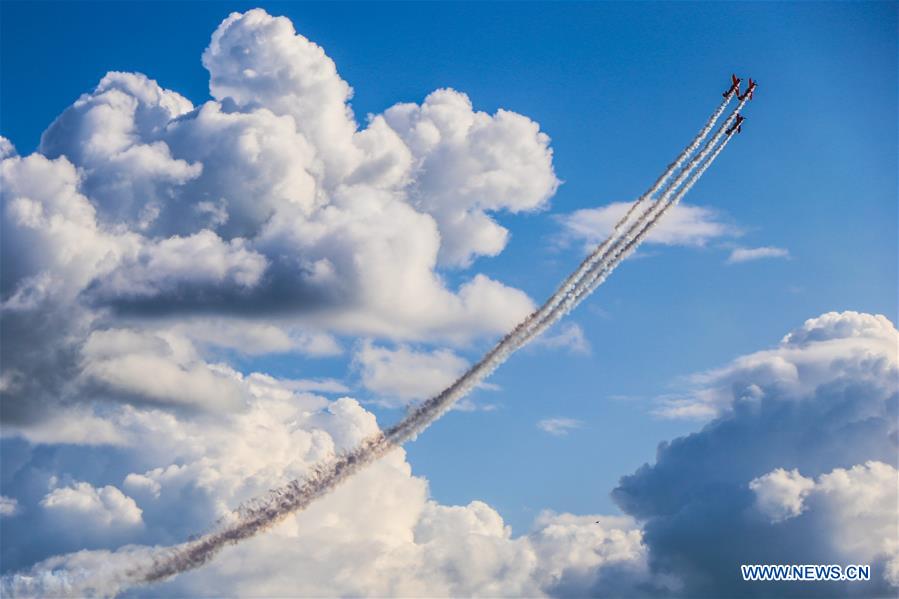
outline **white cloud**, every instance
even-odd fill
[[[22,158],[16,156],[5,159],[0,166],[0,192],[3,212],[0,263],[3,276],[3,299],[8,298],[30,286],[40,285],[39,296],[54,294],[70,300],[95,277],[112,269],[117,261],[139,248],[139,236],[104,229],[97,224],[95,207],[88,198],[79,191],[81,176],[76,167],[64,157],[51,161],[38,153]]]
[[[570,353],[586,355],[590,353],[591,347],[582,329],[578,324],[572,323],[565,323],[557,326],[558,330],[547,332],[534,340],[533,345],[546,348],[552,350],[567,349]]]
[[[39,154],[20,160],[10,148],[4,169],[4,255],[22,255],[17,249],[28,245],[31,264],[4,262],[5,296],[16,294],[32,275],[67,280],[71,292],[127,313],[167,316],[197,313],[314,316],[317,328],[411,339],[441,338],[459,341],[473,336],[503,332],[533,307],[525,294],[477,274],[456,289],[448,289],[436,271],[438,263],[462,264],[479,255],[495,255],[505,246],[505,232],[491,220],[491,213],[542,208],[557,186],[547,137],[533,121],[505,110],[492,115],[475,111],[465,94],[443,89],[428,96],[422,105],[402,104],[371,118],[367,127],[359,130],[348,104],[351,90],[322,49],[294,31],[291,21],[256,10],[230,16],[215,32],[202,60],[210,72],[213,100],[195,108],[180,95],[139,74],[111,73],[59,117],[43,135]]]
[[[712,240],[737,236],[740,232],[736,227],[726,222],[718,212],[710,208],[681,203],[667,212],[665,217],[646,237],[646,242],[668,245],[693,246],[704,246]],[[563,241],[580,241],[591,250],[608,236],[614,225],[626,212],[630,205],[626,202],[618,202],[597,208],[583,209],[558,217],[564,229]]]
[[[881,462],[870,461],[847,469],[838,468],[819,477],[814,493],[809,497],[812,508],[823,512],[835,539],[839,539],[846,555],[867,562],[873,562],[883,558],[887,560],[884,576],[895,587],[899,587],[899,537],[894,533],[899,525],[896,507],[899,502],[897,491],[899,484],[899,472],[895,466]]]
[[[641,592],[630,585],[636,580],[647,586],[649,581],[647,557],[642,531],[637,523],[630,517],[559,514],[546,510],[535,519],[534,530],[529,536],[535,548],[542,576],[551,583],[544,583],[544,589],[552,596],[586,596],[596,593],[599,588],[604,595],[633,596]]]
[[[582,427],[583,423],[579,420],[568,418],[550,418],[541,420],[537,422],[537,427],[550,434],[557,436],[565,436],[572,430]]]
[[[798,516],[804,509],[803,501],[805,497],[815,486],[814,481],[804,477],[795,469],[789,471],[779,468],[769,473],[750,481],[749,487],[755,494],[758,508],[775,522]]]
[[[893,586],[899,586],[899,539],[896,535],[899,471],[892,465],[877,461],[870,461],[850,468],[838,468],[819,476],[817,481],[803,477],[795,469],[788,473],[780,468],[750,482],[750,487],[755,493],[760,508],[776,522],[796,517],[805,511],[814,512],[810,516],[827,528],[847,559],[860,563],[870,563],[879,559],[886,559],[885,577]]]
[[[210,230],[204,230],[187,237],[174,236],[145,246],[135,255],[124,260],[121,265],[98,281],[95,288],[98,295],[120,298],[139,298],[187,292],[182,288],[194,286],[201,290],[205,287],[230,284],[242,288],[252,288],[259,282],[268,264],[265,257],[254,251],[247,249],[245,241],[241,239],[225,242]]]
[[[450,350],[440,349],[429,352],[420,352],[406,346],[400,346],[393,350],[365,341],[354,354],[354,362],[359,370],[363,387],[379,396],[378,402],[387,406],[401,406],[411,401],[425,399],[443,389],[456,379],[468,366],[468,362]]]
[[[728,263],[739,263],[768,258],[789,258],[790,254],[788,250],[776,247],[766,246],[755,248],[736,248],[732,250],[727,260]]]
[[[828,312],[817,317],[806,320],[803,325],[785,335],[781,341],[781,347],[810,348],[814,343],[827,342],[837,342],[850,339],[861,341],[866,339],[881,340],[888,343],[894,340],[896,334],[894,325],[886,316],[850,311],[843,312]]]
[[[612,497],[626,513],[642,522],[651,571],[656,577],[672,577],[683,596],[736,596],[747,589],[732,573],[742,563],[870,563],[873,577],[869,583],[821,583],[808,590],[820,596],[894,596],[899,564],[897,557],[897,426],[896,399],[899,394],[899,330],[884,316],[847,312],[824,314],[808,321],[784,337],[777,347],[738,358],[725,367],[693,376],[694,389],[674,408],[707,412],[712,418],[697,432],[660,444],[655,461],[622,478]],[[795,594],[793,585],[784,585],[783,594]]]
[[[68,444],[94,446],[103,445],[126,445],[126,440],[109,420],[95,414],[89,408],[78,407],[57,409],[53,413],[38,420],[4,426],[3,436],[16,436],[24,438],[36,445]]]
[[[368,510],[354,518],[352,508],[328,512],[326,522],[304,521],[280,526],[263,541],[257,538],[225,551],[219,559],[203,569],[180,576],[172,582],[145,589],[152,593],[185,595],[223,593],[232,596],[312,596],[358,595],[401,596],[540,596],[560,592],[584,594],[597,584],[614,587],[623,571],[635,577],[646,573],[645,552],[636,523],[626,518],[602,518],[543,512],[530,534],[513,538],[497,512],[477,500],[465,506],[443,506],[414,496],[405,502],[410,507],[379,524],[385,513],[383,501],[396,498],[396,491],[374,496],[379,511],[374,521],[363,519]],[[4,593],[19,596],[76,596],[88,589],[108,597],[123,589],[123,574],[134,561],[149,559],[147,548],[130,546],[116,551],[86,551],[50,558],[31,571],[3,578]]]
[[[140,74],[111,73],[58,118],[43,135],[40,152],[22,158],[0,137],[0,284],[2,337],[17,352],[2,353],[3,435],[24,436],[13,483],[3,478],[3,505],[18,505],[17,517],[4,519],[3,565],[3,594],[114,594],[133,560],[147,558],[151,546],[174,544],[226,517],[240,504],[287,480],[304,477],[315,464],[377,432],[375,416],[350,397],[331,401],[310,392],[344,393],[345,387],[335,379],[281,380],[262,373],[244,374],[205,353],[222,348],[248,355],[293,351],[314,355],[337,354],[337,334],[381,336],[401,343],[388,350],[378,340],[362,346],[358,360],[365,386],[401,401],[430,394],[466,364],[450,350],[418,351],[408,341],[463,343],[473,337],[505,332],[534,307],[525,293],[474,272],[460,286],[448,287],[439,270],[500,252],[508,235],[493,219],[497,213],[544,209],[557,185],[548,139],[533,121],[506,111],[479,113],[463,93],[439,89],[419,104],[398,104],[359,129],[348,103],[352,91],[321,48],[295,32],[290,22],[258,10],[230,16],[216,31],[204,56],[213,99],[198,107]],[[780,345],[692,378],[693,391],[671,409],[705,413],[714,420],[696,434],[660,446],[656,462],[623,479],[614,496],[632,519],[543,513],[530,533],[515,537],[496,510],[480,501],[451,507],[434,502],[399,448],[328,497],[267,533],[225,551],[210,565],[149,590],[162,595],[541,595],[636,594],[681,589],[707,595],[728,594],[740,550],[759,550],[751,559],[816,560],[855,553],[887,566],[888,581],[895,581],[894,546],[873,532],[892,529],[895,483],[896,330],[884,317],[846,313],[822,315],[787,336]],[[708,209],[681,205],[656,232],[657,243],[701,245],[737,232]],[[623,208],[617,205],[566,216],[570,239],[595,240]],[[551,432],[570,431],[572,419],[549,419]],[[562,338],[577,346],[578,330]]]
[[[19,511],[17,499],[0,495],[0,517],[10,517],[16,515]]]
[[[190,102],[175,92],[163,89],[142,74],[111,72],[100,81],[93,93],[83,95],[46,130],[41,138],[40,153],[51,158],[64,156],[83,170],[82,191],[89,196],[106,222],[130,222],[145,228],[154,218],[154,214],[176,189],[202,172],[202,164],[173,158],[169,146],[161,138],[165,128],[171,121],[194,109]]]
[[[74,529],[80,534],[95,534],[105,529],[128,528],[142,525],[142,512],[133,499],[123,494],[118,488],[111,486],[96,488],[85,482],[79,482],[70,487],[54,489],[41,500],[40,505],[47,513],[55,525],[69,529]]]
[[[174,335],[146,333],[127,329],[110,329],[91,332],[83,348],[82,377],[86,383],[107,392],[148,401],[215,409],[237,409],[243,406],[245,397],[240,374],[224,364],[210,364],[200,359],[189,341]]]
[[[410,148],[417,172],[417,183],[411,188],[412,200],[436,219],[442,235],[440,260],[446,264],[467,265],[478,255],[494,256],[506,246],[508,232],[489,217],[488,211],[506,210],[511,212],[530,211],[543,208],[560,183],[554,174],[549,139],[534,122],[516,113],[500,110],[493,116],[474,111],[467,95],[448,89],[431,93],[421,106],[410,104],[396,105],[384,113],[385,121]]]
[[[645,570],[645,552],[638,526],[630,519],[543,513],[530,533],[517,537],[494,509],[479,500],[463,506],[444,506],[428,498],[427,481],[414,475],[402,449],[398,449],[307,510],[291,516],[270,531],[226,550],[210,565],[143,591],[155,594],[189,596],[198,594],[259,595],[389,595],[444,596],[497,595],[538,596],[561,586],[585,591],[605,576],[606,569],[623,567]],[[22,547],[43,553],[47,560],[2,579],[3,595],[53,595],[114,594],[123,588],[124,574],[136,560],[149,559],[147,545],[180,541],[227,515],[237,505],[288,479],[305,475],[310,467],[334,452],[351,447],[378,429],[374,417],[352,399],[328,400],[291,390],[268,376],[247,376],[252,397],[246,410],[214,419],[189,418],[148,408],[123,406],[107,416],[131,443],[117,456],[116,470],[127,472],[116,486],[81,482],[54,489],[44,497],[24,497],[28,505],[36,501],[45,506],[19,525]],[[93,550],[50,556],[83,548],[82,527],[89,527]],[[64,521],[68,532],[62,538],[54,535]],[[5,564],[17,567],[12,554],[5,554]],[[75,468],[95,462],[87,459],[69,464]],[[122,542],[143,544],[118,548]]]
[[[4,137],[0,136],[0,160],[10,157],[16,156],[17,152],[11,141]]]
[[[362,157],[352,140],[357,125],[347,104],[353,92],[349,85],[339,77],[336,66],[321,47],[295,32],[292,22],[284,17],[272,17],[263,10],[255,9],[244,13],[233,13],[219,25],[202,57],[204,67],[210,72],[210,92],[217,101],[231,100],[246,113],[261,105],[277,115],[290,116],[301,135],[313,146],[333,178],[347,177]]]
[[[40,563],[39,567],[27,573],[19,573],[4,577],[0,582],[0,590],[5,596],[34,598],[41,597],[68,597],[75,598],[88,596],[105,597],[114,597],[122,588],[127,578],[127,569],[138,559],[150,559],[153,555],[151,549],[146,547],[126,547],[114,552],[107,550],[88,550],[52,557]]]
[[[328,333],[305,329],[290,323],[270,322],[261,322],[250,319],[224,318],[196,318],[179,322],[173,327],[175,331],[200,345],[231,349],[245,355],[262,355],[271,353],[296,352],[315,357],[321,357],[341,355],[342,349],[337,339]]]
[[[806,321],[803,325],[785,336],[775,348],[743,356],[724,367],[693,375],[689,378],[690,388],[686,393],[662,398],[655,413],[665,417],[692,417],[707,418],[743,405],[754,405],[769,397],[778,401],[798,401],[822,387],[839,384],[849,373],[885,392],[890,388],[891,378],[899,366],[896,350],[896,330],[892,323],[882,315],[872,315],[848,311],[841,313],[831,312]]]
[[[111,72],[58,117],[43,134],[38,153],[20,158],[8,140],[2,140],[0,262],[0,326],[5,340],[21,349],[3,360],[4,421],[17,433],[44,440],[63,439],[43,423],[63,404],[75,406],[87,380],[102,390],[85,403],[132,400],[235,409],[242,405],[230,381],[236,374],[201,354],[224,348],[247,356],[287,351],[329,357],[342,351],[335,335],[366,335],[400,341],[466,343],[472,339],[506,332],[534,308],[526,293],[474,272],[450,288],[438,267],[498,253],[505,244],[486,239],[501,228],[491,220],[495,212],[541,209],[557,187],[548,139],[533,121],[505,110],[492,115],[476,111],[464,93],[439,89],[420,104],[399,104],[360,129],[348,104],[351,90],[322,49],[294,31],[291,21],[256,10],[230,16],[215,32],[202,60],[210,73],[211,100],[199,106],[141,74]],[[141,350],[132,355],[91,358],[91,333],[115,329],[193,343],[196,355],[187,362]],[[91,442],[69,425],[65,438]]]

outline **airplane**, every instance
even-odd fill
[[[751,77],[749,80],[749,85],[747,90],[745,94],[741,95],[737,94],[738,100],[743,101],[745,97],[752,101],[753,97],[753,93],[757,83],[756,81],[755,83]]]
[[[726,97],[734,91],[739,98],[740,92],[739,86],[742,80],[732,73],[732,83],[731,87],[726,90],[721,96]]]
[[[741,115],[737,113],[736,121],[730,128],[725,131],[725,134],[729,136],[736,130],[737,133],[740,133],[742,129],[742,122],[746,119]]]

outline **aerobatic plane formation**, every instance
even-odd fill
[[[749,84],[745,93],[740,94],[740,85],[743,80],[732,73],[732,81],[731,86],[721,95],[726,98],[732,93],[736,96],[739,101],[752,100],[757,83],[751,78],[749,78]],[[729,136],[735,132],[740,134],[742,130],[742,123],[746,118],[737,113],[736,119],[732,126],[725,131],[725,134]]]
[[[104,576],[114,576],[114,584],[121,586],[155,583],[206,564],[225,548],[266,531],[291,514],[305,509],[366,467],[420,434],[481,383],[516,351],[528,344],[571,311],[601,285],[616,268],[634,252],[668,212],[679,204],[733,138],[732,133],[739,130],[743,119],[740,113],[757,85],[752,80],[745,94],[740,94],[740,80],[733,74],[732,84],[717,107],[697,134],[648,190],[634,200],[626,212],[613,226],[608,238],[599,244],[561,284],[545,302],[504,336],[478,361],[440,392],[412,408],[400,421],[362,441],[354,448],[333,454],[311,469],[306,477],[292,480],[242,505],[208,532],[178,545],[159,548],[124,572],[111,568],[86,577],[83,585],[90,592],[105,581]],[[718,124],[734,97],[739,98],[739,104]]]

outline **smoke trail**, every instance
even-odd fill
[[[642,240],[668,210],[680,202],[684,195],[698,180],[733,136],[726,135],[726,131],[746,104],[747,99],[743,99],[701,151],[697,154],[670,185],[656,203],[645,211],[641,215],[604,255],[597,262],[592,270],[585,275],[588,280],[587,284],[580,284],[565,297],[563,313],[559,317],[567,313],[582,301],[583,297],[590,294],[600,283],[593,284],[589,281],[596,281],[604,270],[610,267],[614,268],[623,258],[622,254],[629,248],[635,249],[635,245],[628,240],[635,236]],[[695,168],[702,164],[680,191],[677,191]],[[708,157],[707,161],[702,163]]]
[[[639,207],[647,200],[656,194],[673,174],[699,146],[708,135],[735,95],[735,91],[731,89],[695,137],[659,177],[651,187],[632,204],[627,211],[612,228],[608,237],[601,243],[585,258],[577,269],[566,279],[540,308],[529,316],[513,330],[512,334],[524,332],[542,321],[548,313],[556,308],[565,298],[605,255],[609,246],[616,238],[620,231]]]
[[[603,267],[595,269],[585,284],[581,286],[577,293],[571,295],[569,300],[565,305],[564,313],[568,313],[578,305],[600,285],[605,281],[614,269],[636,249],[650,231],[670,209],[677,205],[702,176],[723,150],[732,138],[732,135],[724,138],[707,159],[693,174],[671,201],[664,205],[657,212],[627,244]]]
[[[707,155],[711,146],[715,150],[693,173],[683,187],[634,235],[632,226],[627,235],[628,242],[616,252],[599,273],[594,272],[578,296],[566,302],[565,310],[555,310],[549,319],[523,339],[516,339],[513,347],[508,336],[463,376],[439,395],[420,406],[405,419],[390,429],[364,442],[351,452],[335,457],[333,461],[315,468],[304,481],[293,481],[271,493],[265,498],[240,510],[235,524],[221,528],[199,539],[157,553],[148,559],[145,566],[123,571],[114,567],[103,577],[109,579],[106,587],[119,589],[119,585],[158,581],[208,562],[222,548],[258,533],[329,492],[367,464],[375,461],[398,445],[419,433],[493,370],[515,349],[526,343],[582,300],[608,277],[611,273],[642,241],[668,210],[677,205],[707,170],[730,141],[730,136],[717,146],[711,145],[721,136],[716,136],[702,152]],[[81,587],[98,590],[97,582]],[[140,558],[136,555],[127,559]]]
[[[637,221],[628,230],[602,258],[600,262],[579,285],[539,322],[534,325],[525,335],[507,338],[508,343],[504,350],[507,355],[541,334],[573,309],[609,277],[612,271],[628,256],[632,253],[669,209],[676,206],[701,177],[731,139],[729,135],[716,147],[722,136],[745,103],[744,100],[720,128],[717,134],[706,145],[669,188],[660,200]],[[668,202],[664,202],[691,171],[694,173],[678,193]],[[662,206],[647,222],[646,215],[654,210],[658,206]]]
[[[667,211],[678,203],[704,173],[730,140],[730,136],[725,136],[727,130],[746,103],[744,98],[715,134],[666,189],[661,198],[645,211],[640,216],[612,246],[601,253],[595,251],[591,256],[598,254],[595,263],[572,288],[561,294],[559,300],[548,310],[540,310],[544,315],[540,320],[535,322],[522,334],[518,334],[518,329],[508,336],[509,351],[513,351],[539,335],[572,310],[601,284],[609,275],[641,242]],[[609,245],[611,238],[603,242],[601,248]],[[691,177],[679,192],[687,177]]]
[[[136,569],[129,573],[135,582],[153,582],[205,564],[222,548],[265,530],[295,511],[302,509],[319,497],[325,495],[365,466],[377,460],[389,451],[414,437],[443,415],[453,404],[494,371],[514,351],[527,343],[570,310],[600,284],[623,259],[636,248],[667,210],[676,205],[714,160],[729,140],[719,145],[709,159],[702,163],[735,116],[736,110],[712,139],[675,180],[659,201],[643,215],[613,247],[611,252],[599,252],[600,268],[586,268],[591,277],[585,282],[575,283],[575,293],[556,293],[536,314],[547,315],[537,321],[529,319],[532,326],[523,331],[521,326],[505,337],[477,363],[445,390],[414,408],[403,420],[349,452],[337,456],[330,462],[319,466],[303,481],[295,480],[269,494],[266,498],[240,510],[237,521],[196,539],[159,554],[148,567]],[[667,201],[692,170],[703,163],[673,200]],[[653,188],[660,187],[671,173],[662,177]],[[678,165],[685,161],[684,155],[673,164]],[[698,137],[700,143],[708,131]]]
[[[221,525],[208,534],[180,545],[157,551],[145,560],[137,558],[138,566],[100,575],[106,582],[116,585],[158,581],[207,563],[223,548],[259,533],[329,492],[368,464],[374,462],[392,449],[419,434],[501,364],[513,352],[530,341],[580,302],[607,277],[610,273],[642,240],[668,209],[679,201],[711,164],[728,142],[729,138],[716,148],[711,157],[699,167],[672,200],[657,210],[661,200],[643,214],[612,247],[612,242],[642,202],[657,192],[707,136],[726,107],[725,101],[693,142],[663,174],[646,195],[637,200],[616,228],[611,237],[587,259],[546,304],[504,338],[450,387],[417,407],[402,421],[362,443],[356,448],[314,468],[303,481],[295,480],[271,492],[260,500],[245,505],[235,513],[235,521]],[[80,588],[96,589],[98,583],[90,581],[85,585],[79,584]],[[685,170],[688,174],[702,159],[694,159]],[[720,132],[702,151],[714,146],[713,142],[720,139]],[[665,193],[678,188],[672,183]],[[682,181],[684,176],[682,172],[675,182]]]
[[[681,167],[686,159],[698,148],[702,141],[711,131],[717,121],[723,113],[727,106],[735,95],[735,90],[731,90],[724,99],[697,135],[693,140],[657,180],[649,190],[632,205],[616,227],[617,228],[623,225],[629,218],[640,204],[644,201],[657,193],[674,172]]]

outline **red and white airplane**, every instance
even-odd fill
[[[757,82],[754,82],[751,77],[749,80],[749,85],[746,93],[741,96],[738,90],[737,96],[740,101],[742,101],[746,98],[752,100],[755,87],[757,86]]]
[[[729,136],[736,130],[737,133],[740,133],[742,129],[742,123],[745,119],[741,114],[737,114],[735,123],[731,127],[725,131],[725,134]]]
[[[732,83],[731,87],[726,90],[721,96],[726,97],[733,92],[739,97],[740,93],[740,88],[741,79],[732,74]]]

